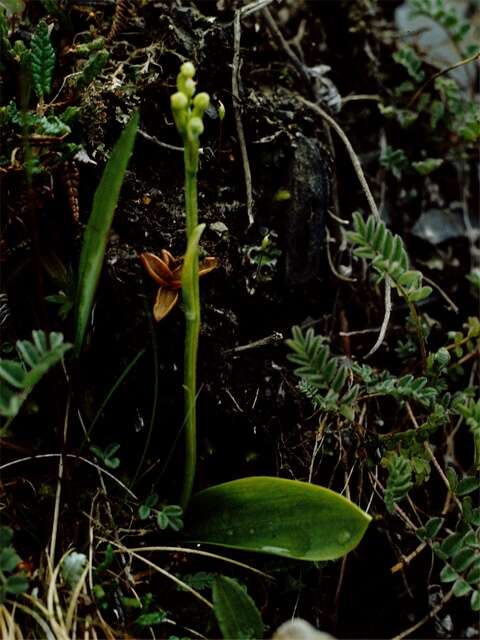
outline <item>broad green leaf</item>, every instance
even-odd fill
[[[480,477],[472,476],[467,476],[458,482],[456,490],[456,495],[461,496],[466,495],[475,491],[480,487]]]
[[[461,579],[460,579],[455,582],[455,583],[452,590],[453,591],[453,595],[457,597],[462,597],[466,595],[471,592],[472,588],[471,587],[465,580]]]
[[[9,572],[14,570],[21,559],[16,553],[12,547],[4,547],[0,552],[0,571],[5,572]]]
[[[462,534],[458,533],[455,533],[448,536],[441,544],[441,550],[448,556],[453,555],[461,547],[462,543]]]
[[[145,504],[141,504],[138,510],[139,517],[142,521],[148,518],[151,512],[151,508]]]
[[[446,564],[440,573],[440,579],[441,581],[446,583],[450,582],[454,582],[459,577],[457,573],[450,565]]]
[[[253,600],[243,588],[233,579],[223,576],[216,576],[213,585],[213,597],[214,613],[223,636],[223,638],[231,640],[257,640],[263,638],[264,628],[260,613]]]
[[[417,271],[412,270],[408,270],[401,275],[399,279],[399,284],[409,289],[411,286],[417,286],[421,280],[421,274]]]
[[[139,118],[138,112],[131,118],[114,147],[94,196],[92,211],[84,235],[80,260],[78,285],[75,310],[75,349],[77,356],[80,352],[87,329],[100,276],[109,234],[114,214],[118,201],[127,166],[132,152],[138,126]]]
[[[428,158],[422,161],[412,162],[413,167],[421,176],[427,175],[431,173],[438,168],[443,164],[444,160],[440,158]]]
[[[13,530],[9,527],[4,526],[0,526],[0,549],[9,545],[13,538]]]
[[[0,377],[5,381],[18,389],[23,389],[24,387],[25,370],[19,362],[10,360],[0,360]]]
[[[473,564],[472,565],[469,570],[467,577],[468,582],[471,584],[475,583],[480,582],[480,558],[476,557]]]
[[[156,612],[151,612],[140,615],[135,621],[136,624],[143,627],[159,624],[163,622],[167,616],[166,612],[162,611],[154,611]]]
[[[480,592],[479,590],[475,590],[472,594],[471,596],[470,605],[473,611],[480,611]]]
[[[0,385],[0,415],[6,417],[12,417],[16,416],[27,394],[17,393],[13,392],[7,385]]]
[[[409,301],[414,302],[418,302],[430,296],[432,292],[432,287],[425,286],[413,291],[408,293],[408,297]]]
[[[449,482],[450,488],[454,493],[458,484],[458,477],[454,468],[452,467],[447,467],[446,474]]]
[[[19,574],[15,575],[9,576],[7,580],[5,585],[5,589],[10,593],[15,594],[19,594],[25,592],[28,588],[29,584],[27,578],[23,575]]]
[[[438,517],[433,517],[425,523],[425,527],[426,533],[428,538],[433,538],[437,535],[444,523],[444,518]]]
[[[187,539],[194,542],[205,543],[278,555],[296,559],[315,561],[336,559],[343,556],[356,547],[364,535],[371,518],[347,499],[328,489],[299,481],[267,477],[249,477],[211,487],[194,495],[188,511],[185,530]]]
[[[476,557],[475,554],[475,549],[467,547],[461,549],[454,554],[451,560],[451,564],[456,571],[460,573],[464,571],[472,564]]]

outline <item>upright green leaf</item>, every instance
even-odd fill
[[[40,99],[50,94],[55,61],[55,52],[50,40],[50,35],[48,26],[46,22],[42,20],[38,24],[32,39],[31,48],[31,66],[33,86],[36,94]]]
[[[102,267],[109,234],[125,173],[133,148],[138,126],[139,119],[138,112],[131,119],[123,131],[112,152],[94,196],[92,211],[84,236],[80,260],[79,275],[75,311],[75,352],[79,355],[87,328]]]
[[[223,638],[233,640],[258,640],[262,638],[264,633],[264,627],[261,616],[253,600],[237,581],[220,575],[215,577],[213,585],[213,597],[214,613],[223,636]]]
[[[328,489],[299,481],[267,477],[250,477],[214,486],[200,492],[193,497],[186,515],[185,530],[186,538],[191,542],[205,543],[278,555],[296,559],[314,561],[335,559],[343,556],[356,547],[364,535],[371,518],[347,499]]]

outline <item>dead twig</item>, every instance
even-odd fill
[[[371,213],[377,220],[381,220],[381,218],[376,204],[363,172],[359,159],[345,133],[335,120],[320,107],[316,104],[298,95],[298,100],[303,104],[316,113],[334,129],[344,144],[346,148],[359,181],[366,197]],[[392,309],[391,296],[391,280],[387,277],[385,280],[385,312],[379,335],[374,345],[368,353],[366,357],[373,355],[384,341],[390,318]]]
[[[223,351],[223,356],[231,353],[237,353],[258,348],[272,344],[276,344],[284,340],[284,335],[280,332],[276,331],[271,335],[244,345],[242,345]]]
[[[410,109],[415,103],[425,90],[436,78],[460,67],[480,59],[480,52],[477,51],[476,53],[469,57],[440,70],[432,75],[417,91],[411,99],[407,107]]]
[[[241,60],[240,46],[241,38],[241,10],[235,11],[234,26],[234,52],[232,68],[232,81],[233,109],[243,166],[247,201],[247,215],[250,227],[254,224],[253,207],[253,197],[251,173],[242,120],[240,110],[240,99],[239,84]]]
[[[434,454],[429,443],[425,441],[424,446],[426,451],[432,463],[437,471],[439,475],[446,487],[448,492],[452,493],[449,481]],[[415,416],[408,401],[407,400],[406,405],[407,412],[412,423],[417,430],[420,428],[417,421]],[[452,494],[455,501],[461,513],[462,511],[462,505],[460,501],[456,495]]]
[[[421,627],[439,612],[450,599],[453,595],[453,587],[442,599],[438,604],[434,607],[419,621],[393,638],[391,640],[401,640],[412,634],[414,632]]]
[[[183,152],[184,148],[179,146],[173,145],[163,142],[159,140],[155,137],[149,134],[142,130],[138,130],[139,135],[140,135],[145,139],[154,144],[161,147],[172,151]],[[202,149],[200,149],[200,153],[202,153]]]
[[[306,84],[309,89],[310,93],[312,93],[311,80],[309,75],[305,66],[290,46],[283,36],[268,8],[263,8],[262,13],[272,34],[290,59],[294,67]]]
[[[60,455],[59,462],[56,491],[55,498],[50,547],[49,555],[53,563],[55,559],[56,544],[57,538],[59,520],[61,500],[62,485],[64,472],[64,457]],[[69,419],[71,396],[71,392],[68,393],[65,411],[63,435],[63,444],[65,447],[67,438]]]
[[[91,466],[110,478],[124,489],[134,500],[138,502],[137,496],[121,481],[108,471],[102,468],[97,464],[81,456],[73,454],[50,453],[48,454],[44,454],[29,456],[11,461],[0,466],[0,471],[24,462],[45,459],[62,457],[62,455],[67,458],[71,458],[85,463]]]
[[[135,4],[134,0],[116,0],[115,11],[110,31],[107,37],[107,42],[111,42],[117,39],[121,32],[126,28],[135,12]]]
[[[335,277],[343,281],[348,282],[357,282],[356,278],[352,278],[341,274],[336,268],[334,264],[330,249],[330,244],[333,240],[329,231],[328,227],[326,227],[326,232],[327,240],[326,245],[327,259],[331,270]]]
[[[423,274],[423,280],[429,284],[438,291],[438,292],[445,300],[453,311],[458,314],[459,313],[459,309],[457,306],[440,286],[435,282],[428,277]]]

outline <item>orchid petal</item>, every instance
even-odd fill
[[[153,311],[154,318],[158,322],[167,316],[173,308],[177,302],[179,297],[179,292],[168,288],[159,288],[156,298]]]
[[[161,259],[153,253],[146,252],[141,254],[140,259],[147,272],[160,286],[168,286],[168,284],[172,274],[167,264]]]

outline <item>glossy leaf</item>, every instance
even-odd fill
[[[459,577],[457,573],[450,565],[446,564],[443,568],[440,574],[440,579],[441,581],[446,583],[450,582],[454,582]]]
[[[480,487],[480,477],[472,476],[467,476],[458,482],[456,490],[456,494],[460,496],[466,495],[475,491]]]
[[[454,596],[458,597],[462,597],[466,595],[472,591],[471,587],[465,580],[461,579],[460,579],[455,582],[455,583],[452,589],[453,593]]]
[[[438,517],[434,517],[429,519],[425,525],[425,529],[426,531],[427,537],[431,539],[435,537],[439,532],[444,522],[444,518]]]
[[[267,477],[250,477],[210,487],[194,496],[187,514],[185,529],[187,540],[278,555],[297,559],[315,561],[336,559],[343,556],[356,547],[364,535],[371,518],[347,499],[328,489],[299,481]]]
[[[471,596],[470,605],[473,611],[480,611],[480,591],[478,590],[474,590]]]
[[[80,260],[79,275],[75,311],[75,345],[76,355],[80,352],[89,322],[95,295],[102,268],[106,248],[113,217],[118,201],[128,162],[132,152],[138,126],[139,118],[138,113],[131,118],[114,147],[94,196],[92,211],[84,236]]]
[[[224,576],[216,576],[213,585],[213,597],[214,613],[221,631],[224,638],[234,640],[240,639],[245,640],[257,640],[263,637],[264,627],[260,614],[253,600],[237,581]]]

